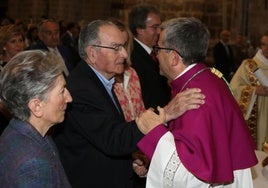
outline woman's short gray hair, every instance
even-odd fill
[[[36,98],[42,100],[46,100],[48,96],[48,92],[55,86],[56,78],[62,74],[64,61],[61,57],[56,54],[52,52],[46,52],[38,50],[30,50],[21,52],[14,56],[4,68],[0,74],[0,97],[2,101],[15,117],[21,120],[25,121],[29,119],[30,115],[30,111],[28,107],[28,103],[31,99]]]

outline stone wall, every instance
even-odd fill
[[[219,33],[222,29],[227,29],[231,30],[233,39],[237,33],[242,33],[246,35],[249,40],[255,40],[263,32],[268,29],[268,23],[266,19],[268,15],[268,0],[196,0],[22,0],[0,0],[0,6],[4,6],[8,5],[7,15],[13,18],[19,18],[28,22],[36,22],[43,16],[48,17],[52,17],[58,20],[75,21],[82,21],[87,22],[96,19],[101,19],[109,17],[118,17],[127,22],[129,11],[131,7],[139,3],[152,3],[160,9],[162,18],[164,20],[175,17],[184,16],[193,16],[199,18],[209,27],[212,37],[211,44],[215,43],[218,37]]]
[[[132,6],[139,3],[149,3],[153,4],[159,8],[162,14],[162,19],[164,20],[175,17],[184,16],[193,16],[199,18],[209,26],[213,38],[216,38],[218,34],[224,27],[232,30],[236,30],[240,27],[241,20],[237,20],[239,12],[235,11],[234,5],[239,10],[241,0],[236,0],[235,2],[232,0],[78,0],[23,0],[25,1],[17,0],[8,0],[8,15],[14,18],[18,18],[25,19],[26,21],[30,20],[33,22],[40,20],[41,16],[48,17],[52,17],[59,20],[69,20],[76,21],[85,20],[89,21],[94,19],[110,17],[110,16],[119,17],[124,20],[128,19],[127,15]]]
[[[111,14],[111,1],[107,0],[22,0],[24,1],[18,0],[8,0],[8,8],[7,15],[13,18],[20,18],[26,21],[31,20],[34,22],[39,20],[43,17],[47,17],[54,18],[58,20],[74,21],[87,20],[91,20],[101,18],[105,18]]]

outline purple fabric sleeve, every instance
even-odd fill
[[[168,131],[164,124],[160,124],[152,130],[139,141],[137,145],[141,151],[145,154],[147,158],[151,160],[152,157],[158,142],[163,135]]]

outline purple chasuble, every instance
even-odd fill
[[[199,63],[192,68],[177,79],[171,82],[172,90],[172,97],[187,88],[200,88],[206,97],[205,102],[199,109],[187,111],[184,115],[171,122],[169,128],[174,136],[178,154],[185,167],[194,175],[201,180],[211,183],[223,183],[233,181],[233,171],[235,170],[248,168],[256,164],[257,160],[254,151],[254,144],[241,112],[236,101],[232,95],[226,83],[211,72],[210,69],[206,69],[204,64]],[[198,72],[200,74],[194,74]]]
[[[159,139],[168,131],[172,133],[174,137],[178,155],[181,161],[188,171],[202,181],[213,184],[231,183],[234,179],[233,171],[241,169],[249,168],[257,164],[257,159],[254,150],[254,143],[248,129],[241,112],[237,103],[225,82],[214,74],[203,63],[199,63],[175,80],[171,82],[172,92],[172,98],[178,93],[188,88],[200,88],[205,96],[205,104],[201,105],[199,109],[187,111],[181,116],[175,120],[171,121],[168,128],[162,125],[158,126],[151,131],[138,143],[138,147],[144,152],[147,157],[151,159]]]

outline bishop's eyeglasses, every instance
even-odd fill
[[[167,48],[156,46],[153,47],[153,52],[157,55],[161,49],[162,50],[171,51],[171,50],[174,51],[183,58],[183,56],[176,50],[172,48]]]

